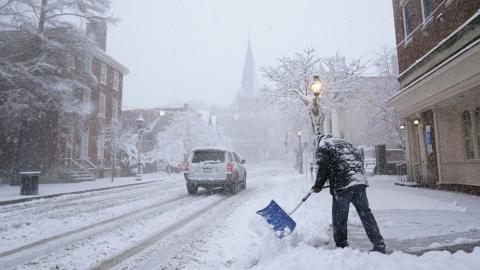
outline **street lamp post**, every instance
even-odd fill
[[[318,75],[314,75],[316,76],[313,76],[313,81],[311,85],[310,84],[310,88],[313,94],[313,104],[312,109],[313,115],[315,115],[318,119],[320,114],[318,103],[318,99],[323,93],[326,89],[324,85],[322,83]],[[320,128],[318,124],[318,122],[316,128],[316,129]],[[315,130],[315,132],[318,132],[319,130]]]
[[[297,131],[297,135],[299,144],[298,155],[298,163],[299,173],[302,174],[303,174],[303,151],[301,141],[302,132],[301,129],[298,129]]]
[[[326,89],[325,85],[321,82],[320,78],[318,75],[314,75],[313,80],[310,86],[310,90],[312,91],[313,95],[313,100],[312,113],[315,117],[316,118],[315,122],[315,137],[319,132],[320,134],[320,112],[319,108],[318,99],[325,91]],[[313,150],[315,153],[318,145],[314,145]],[[313,163],[310,168],[311,172],[313,172]],[[313,178],[313,173],[312,176]]]
[[[138,153],[137,162],[137,170],[136,181],[140,181],[142,180],[141,173],[141,168],[142,164],[141,159],[141,149],[143,137],[144,129],[143,131],[143,126],[145,122],[141,114],[135,121],[137,125],[138,131],[138,135],[139,145],[137,153]]]

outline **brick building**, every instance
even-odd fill
[[[434,187],[452,187],[467,190],[480,190],[480,184],[480,0],[393,0],[393,5],[397,46],[400,73],[398,79],[402,90],[387,102],[394,106],[404,120],[408,168],[408,180]]]
[[[91,180],[96,177],[109,176],[112,172],[112,146],[110,138],[113,130],[112,125],[116,120],[120,121],[121,108],[122,104],[123,78],[128,73],[128,69],[106,53],[106,25],[91,24],[87,25],[87,36],[98,46],[87,50],[84,59],[85,68],[91,71],[98,81],[98,85],[90,90],[86,89],[75,93],[75,97],[85,111],[79,116],[73,113],[45,112],[38,112],[43,116],[23,127],[21,136],[22,146],[17,146],[18,142],[6,138],[2,138],[0,164],[0,172],[1,182],[8,183],[12,181],[13,170],[19,171],[26,170],[41,170],[40,182],[70,182]]]

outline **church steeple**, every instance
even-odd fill
[[[246,94],[254,94],[257,81],[256,83],[256,70],[252,51],[251,46],[250,38],[248,38],[247,49],[246,53],[241,84],[241,93]]]

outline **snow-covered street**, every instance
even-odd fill
[[[369,179],[371,186],[367,189],[370,203],[388,247],[395,252],[389,256],[364,252],[371,247],[353,208],[349,220],[349,234],[351,249],[333,250],[330,227],[331,221],[330,213],[331,197],[327,191],[314,195],[292,216],[298,224],[294,234],[282,240],[277,239],[264,220],[254,213],[274,199],[285,209],[292,209],[313,183],[303,175],[298,175],[286,164],[250,165],[247,189],[233,197],[218,191],[208,195],[204,190],[198,196],[188,196],[182,175],[173,175],[165,180],[142,185],[57,197],[0,207],[0,269],[193,269],[324,269],[403,269],[407,268],[422,269],[473,269],[480,264],[480,248],[470,253],[458,252],[453,255],[445,251],[431,251],[420,257],[408,254],[447,246],[472,243],[480,241],[480,197],[448,192],[395,186],[390,177],[373,177]]]

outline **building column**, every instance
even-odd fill
[[[443,182],[442,163],[441,142],[441,138],[440,121],[439,113],[440,113],[439,109],[435,108],[434,110],[433,108],[433,123],[434,127],[435,147],[437,161],[438,179],[438,183],[442,183]]]
[[[411,142],[415,141],[410,137],[413,136],[413,127],[409,118],[404,120],[405,127],[405,131],[404,135],[405,141],[405,157],[407,164],[407,181],[410,182],[415,182],[415,176],[413,160],[412,155],[413,152]]]
[[[427,160],[427,159],[425,151],[425,146],[426,148],[424,137],[424,126],[422,122],[420,120],[420,124],[417,126],[419,137],[419,144],[420,160],[420,164],[422,180],[423,183],[428,183]]]

